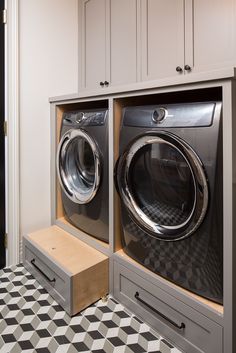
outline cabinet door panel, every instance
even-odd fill
[[[184,0],[142,0],[141,5],[142,6],[141,11],[142,16],[141,25],[141,30],[142,74],[142,80],[148,80],[155,79],[179,75],[176,70],[177,65],[183,68],[184,62]]]
[[[110,35],[111,35],[110,39],[111,51],[110,55],[111,60],[110,69],[110,81],[112,85],[130,83],[136,82],[137,76],[137,0],[111,0],[110,7],[111,18],[110,27],[111,28]]]
[[[100,88],[99,81],[105,81],[106,53],[106,0],[82,0],[82,32],[81,30],[82,40],[82,88]]]
[[[194,44],[193,67],[194,72],[216,69],[229,66],[235,64],[236,52],[236,28],[235,24],[236,14],[236,4],[235,0],[193,0],[193,40]],[[186,64],[188,59],[186,57]]]

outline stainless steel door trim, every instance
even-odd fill
[[[95,196],[98,190],[100,184],[101,178],[101,165],[99,151],[97,146],[95,142],[92,138],[88,133],[81,129],[71,129],[62,136],[60,141],[58,145],[56,162],[56,166],[58,178],[61,186],[63,190],[69,199],[76,203],[81,204],[86,204],[90,202]],[[95,176],[93,184],[89,191],[83,191],[81,187],[80,191],[73,189],[73,180],[71,175],[66,175],[65,170],[65,162],[69,145],[76,139],[80,137],[83,138],[89,145],[91,149],[93,154],[95,171]]]
[[[166,226],[160,225],[150,220],[147,216],[138,206],[129,190],[128,185],[128,177],[130,166],[134,156],[137,152],[139,150],[146,145],[150,144],[159,143],[163,143],[163,139],[159,137],[155,136],[143,136],[138,140],[134,142],[129,151],[131,151],[127,155],[126,162],[125,175],[125,179],[127,182],[127,188],[125,188],[125,193],[129,200],[129,205],[132,207],[129,207],[131,213],[134,208],[140,219],[144,222],[143,226],[147,226],[148,229],[155,232],[159,234],[160,233],[165,232],[165,230],[176,230],[181,229],[186,226],[191,218],[195,209],[196,203],[196,183],[194,175],[191,167],[187,159],[183,153],[174,144],[169,142],[164,143],[172,147],[177,150],[183,157],[188,165],[191,172],[194,183],[195,195],[193,208],[189,216],[186,221],[179,225],[171,226]],[[124,190],[122,190],[122,191],[124,195]]]
[[[131,142],[119,159],[116,176],[116,184],[118,187],[118,191],[133,220],[145,231],[160,239],[169,241],[178,240],[188,237],[190,235],[199,227],[203,220],[207,211],[209,195],[207,180],[201,160],[193,149],[184,141],[175,135],[171,133],[163,131],[159,131],[157,134],[152,132],[139,136]],[[140,208],[136,202],[129,187],[129,169],[134,156],[142,147],[155,143],[164,143],[169,145],[181,154],[189,167],[193,179],[195,192],[194,203],[192,210],[186,221],[178,225],[172,226],[167,226],[158,224],[151,220]]]

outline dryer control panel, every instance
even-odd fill
[[[163,128],[172,127],[174,128],[179,127],[203,127],[212,125],[216,102],[201,102],[197,103],[185,103],[145,106],[126,107],[123,112],[123,126],[138,127]]]

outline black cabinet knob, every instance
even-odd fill
[[[177,66],[176,69],[177,72],[182,73],[183,71],[183,69],[179,66]]]
[[[191,67],[189,65],[185,65],[184,68],[186,71],[191,71]]]
[[[104,81],[105,86],[108,86],[109,84],[109,82],[108,81]]]
[[[105,83],[101,81],[100,84],[101,87],[103,87]]]

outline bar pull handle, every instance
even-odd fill
[[[142,299],[140,298],[139,293],[140,292],[136,292],[134,296],[135,298],[136,299],[143,304],[156,313],[167,321],[175,327],[181,330],[185,328],[185,324],[182,322],[180,325],[175,322],[156,309],[151,306],[151,305],[147,303]]]
[[[51,279],[35,264],[35,259],[33,259],[32,258],[31,263],[37,270],[37,271],[41,273],[43,277],[45,277],[47,281],[52,282],[50,283],[56,282],[56,279],[55,278]]]

